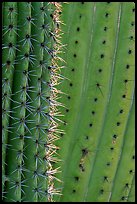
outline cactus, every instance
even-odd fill
[[[3,145],[2,150],[2,165],[3,181],[2,179],[3,197],[4,201],[16,202],[33,201],[45,201],[49,202],[53,200],[53,194],[59,194],[59,190],[54,187],[55,174],[58,173],[58,168],[54,169],[52,167],[52,163],[57,161],[55,155],[57,147],[54,145],[54,141],[58,139],[58,137],[55,133],[58,129],[58,124],[56,123],[57,105],[56,100],[57,94],[57,90],[54,86],[58,83],[60,67],[58,65],[58,61],[62,59],[58,57],[61,47],[59,43],[61,33],[60,28],[60,20],[61,4],[59,3],[49,2],[3,2],[3,51],[2,55],[3,66],[2,79],[3,77],[2,91],[3,95],[2,108],[3,109],[2,120],[3,131],[2,138]]]
[[[134,121],[134,107],[133,109],[134,92],[134,3],[106,2],[74,2],[63,5],[62,16],[63,21],[66,26],[63,25],[62,29],[65,34],[62,39],[63,44],[67,44],[63,58],[66,62],[66,69],[62,69],[62,73],[67,79],[58,87],[68,95],[61,96],[60,102],[67,106],[66,110],[60,107],[60,111],[64,114],[64,123],[61,127],[65,132],[61,140],[57,140],[57,144],[60,148],[58,151],[62,160],[60,164],[62,172],[58,177],[63,181],[62,188],[62,196],[56,200],[62,202],[121,202],[130,200],[134,200],[134,188],[132,182],[134,175],[134,138],[135,140],[134,130],[135,126]]]
[[[3,42],[2,61],[3,65],[2,74],[2,130],[2,190],[4,202],[34,202],[89,202],[134,202],[135,190],[135,162],[135,152],[134,145],[135,135],[134,131],[135,127],[134,114],[135,110],[134,87],[134,76],[135,72],[134,65],[134,16],[135,10],[133,2],[74,2],[63,4],[56,2],[3,2]]]

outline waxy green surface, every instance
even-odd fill
[[[133,2],[72,2],[62,4],[62,24],[61,28],[63,33],[60,44],[65,45],[61,56],[64,61],[61,61],[59,65],[64,67],[59,74],[65,76],[56,87],[65,94],[59,94],[58,101],[65,105],[57,108],[64,117],[57,117],[62,120],[62,123],[58,122],[60,130],[59,133],[60,138],[56,143],[59,149],[56,155],[61,161],[51,163],[55,168],[60,166],[60,172],[57,177],[63,182],[60,183],[55,181],[55,187],[62,189],[62,196],[54,195],[55,201],[66,202],[134,202],[135,198],[135,185],[134,181],[135,163],[135,150],[134,146],[135,138],[135,121],[134,116],[135,112],[134,95],[135,56],[134,39],[135,6]],[[48,202],[48,192],[49,184],[45,173],[49,167],[45,159],[46,151],[45,145],[48,137],[47,129],[51,119],[47,114],[51,104],[48,99],[51,93],[49,83],[53,76],[47,68],[51,62],[51,56],[53,41],[52,37],[47,34],[49,28],[54,30],[54,26],[51,13],[54,9],[46,2],[22,2],[18,4],[15,2],[3,2],[3,57],[2,55],[3,70],[2,74],[3,80],[3,84],[2,91],[3,95],[2,104],[3,112],[2,119],[3,131],[2,140],[3,144],[2,151],[3,197],[4,201],[21,202],[31,201],[38,202]],[[15,47],[11,49],[9,45],[11,41]],[[14,24],[13,29],[8,29],[11,24]],[[31,37],[30,42],[27,36]],[[43,25],[48,26],[43,29]],[[25,101],[28,105],[23,105]],[[12,12],[9,11],[12,6]],[[27,85],[29,87],[26,92]]]
[[[60,177],[63,181],[62,188],[62,195],[59,201],[64,202],[68,201],[73,202],[106,202],[113,200],[121,201],[123,195],[125,200],[128,195],[131,187],[130,185],[133,175],[128,174],[129,169],[125,170],[120,163],[127,161],[127,157],[129,157],[128,168],[134,169],[134,162],[129,153],[134,151],[134,146],[130,146],[129,152],[125,152],[124,145],[127,141],[130,135],[126,135],[126,131],[131,131],[133,145],[134,144],[134,127],[129,123],[134,94],[134,7],[134,3],[124,3],[116,2],[90,3],[72,2],[63,6],[62,17],[65,26],[62,27],[64,33],[63,38],[63,42],[66,46],[63,58],[66,62],[66,68],[61,73],[70,80],[65,80],[59,87],[65,94],[60,101],[66,105],[66,109],[61,109],[65,116],[61,118],[65,123],[61,127],[65,132],[58,144],[60,148],[59,153],[62,160],[60,163],[62,171]],[[129,184],[129,188],[125,195],[123,188],[127,182],[125,178],[128,178]],[[125,180],[121,180],[121,185],[117,185],[120,181],[117,176],[122,173]],[[87,152],[84,156],[83,151]]]

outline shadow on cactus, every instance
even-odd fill
[[[2,13],[3,34],[2,43],[2,88],[2,196],[4,202],[79,202],[135,202],[135,147],[135,117],[134,81],[135,69],[134,43],[135,33],[134,27],[135,17],[135,6],[133,2],[72,2],[68,3],[52,2],[2,2]]]

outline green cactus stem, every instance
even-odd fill
[[[3,110],[3,121],[2,119],[3,131],[2,166],[3,180],[3,200],[7,202],[26,202],[24,201],[33,202],[41,202],[45,201],[48,202],[53,201],[54,194],[59,194],[59,190],[54,187],[54,181],[59,168],[53,169],[52,163],[55,159],[57,147],[54,145],[56,129],[54,129],[55,125],[57,126],[54,120],[54,115],[58,114],[56,106],[50,103],[50,99],[55,100],[57,96],[55,85],[58,84],[59,76],[58,77],[59,71],[58,61],[62,59],[58,55],[61,47],[59,41],[61,33],[60,26],[60,20],[61,4],[57,2],[22,2],[18,3],[8,2],[3,2],[3,71],[2,75],[3,79],[3,102],[2,106]],[[51,70],[49,68],[56,65],[56,70],[54,74],[51,74]],[[52,129],[52,134],[47,130]],[[54,108],[54,113],[50,111]]]
[[[135,197],[135,95],[134,91],[135,87],[135,6],[134,2],[72,2],[68,3],[54,2],[2,2],[2,11],[3,34],[2,43],[2,112],[2,196],[4,202],[129,202],[135,202]]]
[[[66,133],[61,135],[63,138],[56,143],[60,148],[59,153],[62,160],[60,163],[62,172],[58,177],[63,181],[62,188],[62,196],[56,201],[65,202],[107,202],[112,199],[120,201],[125,192],[120,190],[119,194],[113,189],[121,189],[124,184],[122,180],[119,188],[115,187],[120,182],[117,177],[119,172],[123,172],[123,165],[120,165],[121,162],[126,162],[127,154],[129,157],[129,168],[133,168],[134,165],[128,152],[124,152],[123,145],[128,141],[126,133],[127,126],[132,135],[132,144],[129,150],[133,155],[134,131],[132,124],[128,125],[131,113],[131,108],[133,103],[134,89],[134,11],[134,3],[106,2],[72,2],[63,5],[62,16],[63,21],[66,26],[61,27],[65,34],[62,39],[63,44],[67,44],[65,51],[64,58],[66,62],[66,69],[62,70],[62,74],[69,79],[64,81],[58,88],[67,93],[59,100],[67,107],[66,109],[60,108],[60,111],[65,115],[63,119],[64,123],[60,126]],[[123,180],[128,172],[127,167],[123,176]],[[130,191],[131,185],[129,185],[128,193]],[[132,175],[130,179],[129,183],[131,183]]]

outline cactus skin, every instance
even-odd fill
[[[135,202],[135,175],[133,179],[131,186],[132,184],[128,197],[128,200],[127,198],[128,202]]]
[[[3,118],[2,122],[3,128],[2,166],[3,180],[3,200],[7,202],[23,202],[27,201],[32,202],[44,201],[49,202],[53,201],[54,194],[59,194],[60,192],[54,185],[54,181],[59,168],[53,169],[52,164],[52,160],[54,161],[57,147],[54,144],[57,127],[54,122],[54,120],[50,121],[50,109],[54,108],[53,119],[57,112],[57,106],[51,104],[49,100],[56,100],[57,94],[52,81],[56,81],[58,85],[58,75],[60,68],[58,65],[58,61],[62,59],[58,57],[58,53],[60,50],[60,45],[58,44],[61,32],[57,25],[60,27],[60,20],[61,4],[52,2],[31,2],[3,2],[3,71],[2,75],[3,79],[2,89],[3,93],[3,101],[2,105],[3,111]],[[48,68],[54,64],[56,64],[56,72],[52,76]],[[16,46],[11,48],[6,45],[11,42]],[[50,127],[52,130],[52,135],[47,131]],[[46,146],[50,141],[50,147]],[[56,40],[53,40],[53,33]],[[12,62],[7,63],[7,59]],[[11,131],[7,132],[8,127]]]
[[[135,120],[134,116],[135,108],[135,101],[133,98],[133,103],[130,112],[131,112],[129,117],[128,120],[127,128],[124,135],[123,148],[122,146],[123,151],[118,164],[119,168],[117,170],[114,180],[115,181],[113,185],[111,199],[110,197],[110,202],[117,202],[121,199],[123,199],[123,201],[129,201],[133,199],[134,201],[134,196],[135,192],[133,195],[130,195],[131,187],[133,184],[132,183],[134,179],[135,163],[133,158],[132,160],[132,158],[134,154],[134,150],[135,132]],[[125,155],[127,155],[126,157],[125,159]],[[128,167],[127,169],[127,165],[128,163]],[[124,171],[122,170],[125,169]]]
[[[8,16],[8,18],[3,18],[3,47],[2,64],[3,62],[2,77],[3,81],[2,82],[2,190],[4,194],[4,184],[7,179],[5,175],[5,167],[6,163],[5,160],[6,154],[6,150],[9,146],[7,143],[8,131],[10,131],[9,127],[9,120],[11,112],[10,108],[11,100],[10,101],[11,93],[11,88],[12,84],[13,76],[15,61],[15,57],[16,47],[15,49],[17,35],[16,37],[16,32],[13,28],[13,30],[8,29],[9,24],[11,26],[14,20],[14,25],[16,28],[17,22],[17,16],[16,12],[17,8],[17,4],[12,2],[5,2],[1,5],[3,5],[3,16]],[[13,12],[10,12],[11,8],[13,8]]]
[[[62,91],[66,93],[59,101],[66,105],[66,110],[60,107],[60,111],[65,115],[63,119],[65,123],[60,126],[66,132],[57,143],[60,148],[59,153],[62,160],[60,163],[62,172],[58,177],[63,181],[62,188],[62,196],[56,201],[65,202],[100,202],[117,201],[121,202],[127,197],[131,187],[132,179],[134,175],[134,162],[130,154],[134,154],[134,126],[128,124],[128,120],[130,123],[131,112],[134,95],[134,10],[134,3],[106,2],[100,3],[75,2],[64,5],[62,13],[63,21],[67,26],[63,26],[62,30],[64,31],[63,44],[67,44],[65,51],[64,58],[66,62],[66,69],[62,70],[62,74],[69,79],[63,82],[59,87]],[[128,151],[125,152],[126,145],[129,145],[129,134],[130,130],[132,135],[132,143]],[[125,193],[124,188],[126,183],[130,183],[129,188]],[[128,167],[122,168],[126,161],[128,155]],[[121,184],[118,186],[120,174],[123,175],[121,179]],[[133,174],[129,176],[129,169],[133,169]],[[132,198],[134,201],[134,194]]]
[[[54,197],[55,201],[65,202],[66,201],[85,202],[89,201],[94,202],[128,201],[134,202],[135,192],[134,185],[134,123],[134,20],[134,3],[118,2],[105,2],[101,3],[97,2],[73,2],[69,4],[63,5],[63,20],[65,24],[62,27],[64,34],[60,45],[60,25],[59,14],[61,11],[61,7],[60,3],[54,2],[49,3],[45,2],[22,2],[18,4],[17,2],[3,2],[4,15],[9,11],[5,9],[12,5],[17,9],[17,17],[15,12],[13,16],[15,25],[17,25],[20,30],[11,29],[11,37],[6,33],[3,38],[4,45],[12,39],[17,46],[16,55],[11,54],[13,64],[12,68],[14,72],[5,72],[8,53],[10,49],[3,49],[3,102],[2,106],[3,110],[3,143],[2,152],[3,192],[3,201],[25,202],[27,201],[42,202],[52,202]],[[26,33],[31,34],[32,38],[23,45]],[[58,171],[59,163],[62,171],[55,179],[54,176]],[[9,24],[9,14],[7,18],[3,18],[4,25]],[[63,44],[68,44],[64,49],[64,53],[59,54]],[[48,51],[43,49],[43,40],[48,47]],[[30,59],[23,54],[31,52],[32,54]],[[49,35],[42,29],[43,22]],[[27,105],[21,105],[21,100],[27,101]],[[59,199],[60,187],[62,186],[62,194]],[[27,84],[29,88],[25,91],[21,88],[26,87]],[[9,84],[4,80],[9,76]],[[55,157],[60,155],[61,162]],[[33,16],[31,20],[25,18],[30,16]],[[58,79],[61,79],[63,83],[59,84]],[[24,31],[20,28],[25,24]],[[66,68],[61,70],[64,66],[66,60]],[[54,150],[58,150],[58,154],[55,154]],[[5,92],[8,92],[9,97],[6,96]],[[22,120],[25,116],[26,123]],[[60,99],[60,93],[64,93]],[[63,180],[62,184],[57,181]],[[10,132],[5,131],[9,128]],[[5,111],[11,115],[5,114]],[[128,169],[126,164],[128,160]],[[62,140],[58,140],[60,136]]]

